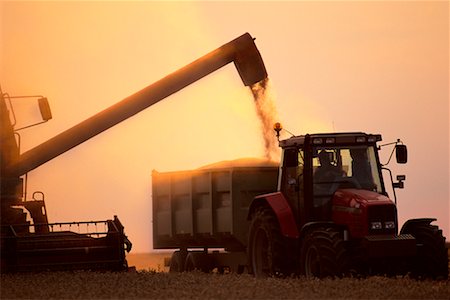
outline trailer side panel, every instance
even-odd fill
[[[246,248],[248,225],[247,216],[250,203],[256,195],[276,191],[277,175],[277,167],[237,167],[188,171],[160,173],[156,171],[152,172],[153,202],[153,239],[154,249],[174,248],[224,248],[231,251],[242,251]]]

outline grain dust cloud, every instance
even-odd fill
[[[272,92],[271,91],[269,79],[267,78],[255,84],[250,87],[254,98],[257,115],[261,123],[261,130],[264,143],[265,157],[269,160],[279,160],[279,153],[278,142],[273,127],[278,120],[278,115]]]

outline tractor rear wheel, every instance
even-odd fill
[[[301,269],[301,274],[302,274],[309,278],[318,277],[318,278],[333,277],[341,277],[347,273],[349,261],[347,251],[345,247],[341,232],[333,228],[329,228],[321,227],[308,232],[303,240],[300,251]]]
[[[287,244],[284,237],[281,234],[278,221],[270,208],[266,207],[261,207],[256,210],[252,216],[249,234],[248,252],[249,272],[255,275],[255,277],[262,277],[287,275],[289,268],[293,266],[289,261],[287,250]]]
[[[449,274],[448,265],[448,253],[445,244],[445,239],[443,236],[442,231],[437,226],[425,223],[410,224],[412,225],[403,233],[408,233],[414,236],[417,241],[417,255],[412,263],[412,273],[413,277],[420,278],[447,279]]]

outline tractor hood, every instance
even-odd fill
[[[362,238],[368,235],[381,235],[379,234],[391,235],[397,233],[397,214],[395,204],[387,197],[372,191],[357,189],[341,189],[336,191],[333,197],[333,207],[332,220],[337,224],[345,226],[349,231],[350,236],[354,238]],[[373,228],[376,224],[380,228]]]
[[[357,189],[340,189],[335,192],[333,199],[333,205],[338,206],[355,208],[359,208],[362,206],[380,205],[393,204],[393,201],[387,197],[378,193],[372,191]]]

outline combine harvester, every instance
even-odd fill
[[[34,193],[32,200],[26,199],[26,183],[27,173],[106,130],[112,127],[233,61],[244,84],[250,86],[266,78],[266,69],[252,37],[247,33],[241,36],[114,105],[28,151],[20,154],[20,136],[16,127],[12,100],[15,98],[1,92],[0,106],[1,122],[1,241],[1,272],[84,269],[99,270],[127,270],[127,264],[124,253],[132,248],[124,232],[124,227],[115,215],[113,220],[89,222],[49,223],[47,216],[43,193]],[[52,118],[47,99],[39,96],[39,105],[44,122]]]

